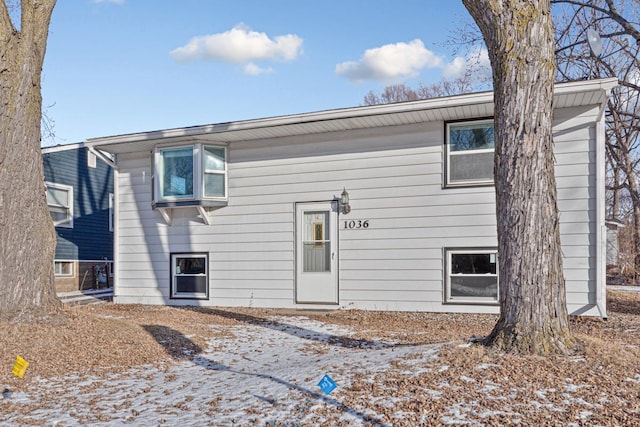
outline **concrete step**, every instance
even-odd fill
[[[73,305],[94,304],[113,300],[113,288],[107,288],[103,289],[93,289],[80,291],[66,292],[62,292],[57,294],[60,299],[64,304]]]

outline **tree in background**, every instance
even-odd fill
[[[39,318],[56,312],[61,307],[55,292],[53,267],[55,247],[55,232],[47,204],[40,148],[42,108],[41,87],[41,75],[47,42],[50,19],[56,0],[21,0],[21,7],[3,0],[0,4],[0,44],[2,62],[0,66],[0,99],[2,103],[0,111],[0,231],[0,318],[20,321]]]
[[[640,32],[636,18],[640,15],[640,5],[639,1],[611,0],[552,0],[556,25],[558,76],[559,80],[573,80],[586,78],[617,77],[620,85],[608,102],[608,113],[606,117],[607,195],[607,213],[610,218],[621,220],[628,225],[622,230],[626,235],[621,241],[630,242],[622,251],[622,270],[637,280],[640,274],[640,181],[638,165],[640,161],[640,64],[638,57],[640,50]],[[587,32],[590,28],[601,35],[603,50],[598,56],[590,52],[587,40]]]
[[[557,71],[556,81],[571,81],[592,78],[618,77],[620,86],[608,101],[606,121],[607,198],[606,203],[608,217],[627,224],[622,230],[620,256],[621,272],[635,280],[640,278],[640,65],[638,58],[640,51],[640,28],[636,17],[640,15],[640,2],[635,0],[551,0],[555,30]],[[453,95],[478,89],[478,83],[469,78],[477,71],[472,67],[469,73],[459,79],[466,80],[466,85],[451,87],[446,79],[431,86],[445,89],[436,93],[412,88],[405,85],[395,85],[402,90],[386,88],[379,95],[372,91],[365,96],[364,104],[369,105]],[[463,22],[458,25],[462,29],[449,44],[473,49],[482,39],[477,29]],[[586,32],[590,29],[600,33],[604,50],[596,57],[590,52]]]
[[[380,94],[372,90],[365,95],[363,102],[364,105],[374,105],[427,99],[445,96],[449,96],[471,92],[474,88],[474,82],[470,72],[452,80],[444,79],[439,82],[427,86],[421,85],[414,89],[404,83],[386,86]]]
[[[494,91],[495,162],[494,169],[498,239],[500,290],[500,316],[486,343],[507,351],[541,354],[568,353],[575,347],[576,342],[569,329],[560,240],[559,220],[552,145],[553,93],[556,68],[555,59],[554,30],[549,0],[462,0],[465,6],[479,27],[488,49],[492,67]]]

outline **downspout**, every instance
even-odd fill
[[[605,220],[605,176],[606,172],[605,157],[605,139],[606,141],[604,113],[606,109],[606,99],[601,108],[600,114],[596,123],[595,147],[596,149],[596,199],[597,197],[596,222],[597,226],[596,233],[596,305],[601,317],[607,320],[606,303],[606,238],[607,234]]]
[[[113,282],[113,301],[115,302],[118,295],[117,287],[119,275],[120,255],[119,250],[120,246],[119,242],[120,238],[119,227],[119,174],[119,170],[117,166],[115,154],[114,159],[113,175],[114,181],[113,222],[113,258],[114,262],[113,275],[114,273]]]

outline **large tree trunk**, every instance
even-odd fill
[[[42,317],[58,311],[60,304],[55,293],[53,266],[55,247],[55,232],[47,205],[40,148],[41,100],[41,76],[50,19],[56,0],[23,0],[22,5],[20,30],[12,25],[4,0],[0,5],[0,126],[0,319],[29,320]]]
[[[552,144],[553,94],[555,71],[554,42],[549,0],[462,0],[482,31],[492,64],[495,99],[495,173],[501,315],[486,343],[508,351],[539,354],[568,353],[575,345],[575,340],[569,330],[562,262]]]

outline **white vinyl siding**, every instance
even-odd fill
[[[209,299],[198,302],[203,305],[295,308],[295,236],[295,203],[338,199],[344,187],[350,194],[352,212],[339,216],[339,307],[380,310],[402,310],[498,313],[498,306],[475,304],[444,304],[445,274],[443,248],[497,247],[494,188],[490,186],[464,186],[442,189],[446,158],[444,149],[445,121],[384,128],[232,143],[227,149],[228,205],[212,212],[209,226],[203,223],[194,207],[173,209],[172,225],[165,223],[158,212],[152,209],[151,160],[147,152],[118,154],[119,174],[119,257],[116,301],[124,303],[189,304],[189,300],[171,299],[170,253],[207,253],[209,257]],[[596,257],[593,248],[597,233],[593,135],[595,112],[558,110],[556,116],[555,153],[562,240],[569,312],[595,314],[594,302]],[[368,229],[344,229],[343,220],[369,220]]]

